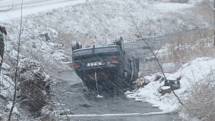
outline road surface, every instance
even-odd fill
[[[60,116],[62,121],[68,119],[72,121],[181,121],[178,117],[177,113],[166,114],[160,115],[142,116],[134,115],[132,114],[155,112],[161,112],[158,108],[154,107],[150,104],[145,102],[138,102],[132,99],[128,99],[122,94],[111,96],[106,95],[102,98],[96,98],[96,96],[92,94],[89,94],[83,91],[83,87],[81,81],[75,74],[72,70],[70,71],[66,71],[60,72],[56,75],[57,79],[55,84],[52,87],[53,95],[52,99],[54,103],[55,107],[55,109]],[[95,114],[100,116],[94,116],[84,117],[82,116],[89,115],[93,115],[91,114]],[[112,115],[110,116],[102,116],[104,115]],[[121,115],[119,116],[113,116],[115,115]],[[80,117],[76,115],[81,115]],[[124,115],[126,116],[121,116]],[[76,116],[78,117],[73,117]]]
[[[50,11],[50,10],[58,8],[62,8],[66,6],[69,6],[83,3],[86,1],[84,0],[24,0],[23,3],[23,14],[24,16],[29,15],[46,11]],[[21,4],[21,0],[0,0],[0,22],[2,22],[13,19],[21,17],[20,16]]]

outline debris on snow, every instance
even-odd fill
[[[211,71],[215,69],[215,59],[211,58],[198,58],[188,63],[183,65],[178,71],[174,73],[169,74],[171,73],[166,74],[167,78],[170,79],[175,79],[180,76],[181,76],[181,88],[177,90],[175,90],[175,93],[182,99],[186,99],[187,96],[190,95],[191,91],[193,85],[205,79],[211,72]],[[140,100],[149,102],[158,107],[162,110],[167,111],[171,111],[176,110],[178,109],[180,105],[177,100],[175,96],[171,93],[170,94],[166,94],[162,96],[158,91],[159,88],[164,85],[164,84],[159,81],[154,81],[156,74],[154,75],[148,76],[149,79],[150,77],[152,81],[147,85],[143,88],[130,92],[127,92],[127,97],[140,101]]]

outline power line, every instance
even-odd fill
[[[14,84],[15,82],[14,91],[13,100],[11,108],[9,114],[8,121],[11,121],[12,113],[13,115],[13,110],[15,106],[16,102],[17,90],[17,82],[19,79],[19,75],[20,77],[19,72],[19,66],[20,56],[21,42],[22,28],[23,30],[22,26],[23,28],[23,1],[25,0],[21,0],[21,9],[20,13],[21,11],[20,15],[21,13],[20,18],[20,25],[18,39],[18,46],[17,55],[16,66],[15,71]]]

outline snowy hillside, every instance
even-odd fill
[[[191,2],[185,3],[173,3],[159,2],[139,1],[135,0],[126,2],[122,0],[116,1],[109,0],[99,1],[94,0],[89,2],[77,4],[70,7],[61,8],[42,13],[35,14],[26,16],[24,19],[22,42],[22,54],[31,58],[44,59],[43,61],[50,57],[54,59],[48,59],[49,61],[58,60],[68,62],[70,57],[68,50],[70,50],[71,41],[81,41],[85,44],[90,44],[94,39],[100,44],[108,43],[122,36],[126,39],[133,40],[138,32],[137,31],[136,25],[138,26],[138,30],[147,36],[155,35],[159,35],[198,28],[206,28],[209,24],[200,16],[192,15],[192,11],[190,9],[196,5]],[[16,43],[19,25],[19,19],[14,19],[10,20],[4,21],[1,23],[6,26],[9,34],[7,44],[7,52],[9,56],[13,56],[16,52],[14,50]],[[46,41],[45,38],[45,34],[48,34],[50,40]],[[191,14],[188,16],[185,14]]]
[[[138,32],[136,26],[138,26],[138,31],[141,31],[145,36],[159,35],[198,28],[205,28],[209,26],[206,20],[205,20],[200,16],[195,16],[190,9],[196,5],[191,2],[185,3],[175,3],[157,2],[139,1],[135,0],[126,2],[122,0],[116,1],[109,0],[99,1],[94,0],[89,2],[77,4],[70,7],[61,8],[44,13],[40,13],[33,15],[26,16],[24,19],[24,25],[22,41],[22,50],[23,54],[28,55],[33,53],[36,55],[41,51],[42,51],[39,55],[44,55],[45,57],[63,55],[58,53],[63,53],[62,48],[70,48],[71,41],[75,41],[76,40],[81,41],[86,44],[88,44],[95,40],[100,44],[107,43],[116,39],[122,36],[126,39],[133,40]],[[17,40],[17,35],[19,24],[18,18],[13,20],[5,21],[1,24],[5,24],[8,29],[9,35],[8,44],[8,53],[12,53],[15,40]],[[51,39],[49,42],[45,41],[44,36],[47,32]],[[53,57],[57,59],[62,59],[67,60],[65,58]],[[56,47],[60,49],[52,49]],[[29,49],[29,46],[34,47]],[[189,16],[185,15],[189,13]]]

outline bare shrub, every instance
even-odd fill
[[[200,83],[196,84],[193,88],[193,90],[191,96],[186,100],[185,104],[187,107],[188,108],[183,111],[190,116],[192,118],[197,118],[202,121],[214,121],[215,117],[215,86],[211,83],[213,82],[207,80],[207,81]]]
[[[49,89],[49,79],[48,75],[44,72],[43,68],[37,62],[29,60],[28,60],[21,62],[23,63],[20,72],[19,86],[20,90],[21,106],[22,106],[28,109],[29,111],[34,112],[40,111],[41,108],[47,104]]]

